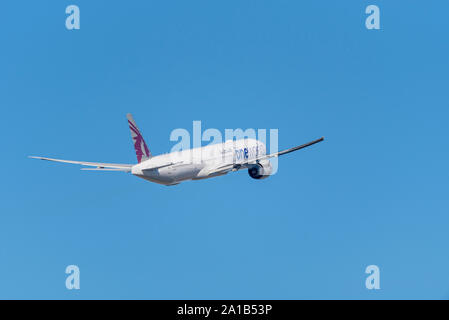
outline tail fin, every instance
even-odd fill
[[[131,114],[127,113],[128,124],[131,132],[131,136],[134,142],[134,146],[136,153],[138,163],[147,160],[152,157],[149,149],[142,136]]]

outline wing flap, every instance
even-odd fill
[[[109,171],[126,172],[131,172],[131,168],[104,168],[100,167],[96,168],[84,168],[84,167],[80,169],[84,171]]]

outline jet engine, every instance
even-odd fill
[[[251,178],[256,179],[263,179],[267,178],[271,175],[272,171],[272,167],[270,162],[269,160],[265,160],[258,163],[248,169],[248,172]]]

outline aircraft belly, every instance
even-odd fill
[[[185,165],[180,165],[172,167],[172,174],[176,181],[192,180],[191,179],[202,169],[197,165],[192,164],[189,164]]]
[[[164,184],[172,184],[177,183],[183,181],[190,180],[199,172],[201,168],[196,165],[190,164],[184,165],[176,165],[163,168],[156,170],[152,170],[145,172],[145,176],[153,180],[157,180]]]

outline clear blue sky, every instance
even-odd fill
[[[2,4],[0,20],[0,85],[2,166],[0,214],[0,298],[273,299],[332,298],[344,299],[449,298],[449,175],[448,171],[449,63],[449,4],[445,1],[161,1],[46,1],[8,1]],[[124,114],[132,111],[153,154],[166,152],[175,144],[168,139],[174,128],[192,128],[192,120],[201,120],[204,128],[279,128],[279,148],[288,148],[324,135],[326,142],[281,158],[278,174],[263,181],[252,180],[245,171],[223,177],[171,187],[159,186],[123,173],[83,172],[76,166],[49,163],[28,159],[27,155],[43,155],[78,160],[132,163],[136,160]],[[65,27],[65,6],[76,3],[81,9],[81,30],[68,32]],[[365,7],[375,3],[381,8],[381,31],[368,31],[365,27]],[[65,288],[65,268],[72,263],[81,268],[81,291],[70,291]],[[381,271],[381,291],[368,291],[365,287],[365,266],[377,264]]]

